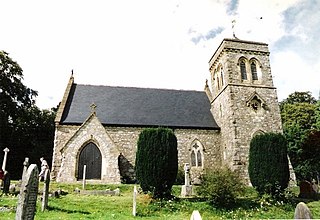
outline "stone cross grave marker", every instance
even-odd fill
[[[2,165],[2,170],[5,171],[6,171],[6,165],[7,159],[7,155],[10,150],[7,148],[6,148],[2,151],[4,151],[4,157]]]
[[[302,202],[298,203],[295,209],[294,218],[295,219],[312,219],[312,215],[311,212],[306,204]]]
[[[182,186],[181,195],[181,196],[185,197],[187,196],[191,196],[192,194],[192,185],[190,185],[190,168],[189,163],[185,163],[184,167],[185,175],[185,185]]]
[[[44,176],[44,184],[43,191],[42,202],[41,211],[45,211],[43,210],[47,209],[48,203],[49,188],[50,180],[50,173],[49,169],[46,169]]]
[[[26,175],[27,176],[23,177],[24,181],[22,181],[16,212],[16,220],[22,220],[29,219],[33,220],[35,215],[37,198],[38,190],[38,183],[39,185],[38,177],[39,173],[38,168],[36,164],[31,164],[27,170]]]

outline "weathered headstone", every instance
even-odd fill
[[[29,219],[33,220],[34,218],[36,208],[36,204],[38,191],[38,183],[39,185],[38,176],[39,172],[36,164],[31,164],[27,170],[26,175],[24,178],[24,181],[22,181],[16,212],[16,220],[24,220]]]
[[[308,207],[305,203],[301,202],[296,206],[294,215],[294,219],[312,219],[312,214]]]
[[[299,196],[300,198],[313,199],[317,196],[317,192],[314,189],[312,185],[313,184],[308,181],[302,181],[299,186],[300,187],[300,191]]]
[[[189,163],[185,163],[184,167],[185,175],[185,184],[182,186],[181,195],[183,197],[191,196],[192,194],[192,185],[190,185],[190,168]]]
[[[194,210],[190,218],[190,220],[202,220],[201,216],[198,210]]]
[[[134,186],[133,197],[133,211],[132,212],[133,216],[136,216],[136,204],[137,190],[136,185]]]
[[[48,204],[49,187],[50,181],[50,172],[48,168],[45,172],[44,177],[44,186],[43,191],[42,202],[41,211],[43,211],[47,208]]]

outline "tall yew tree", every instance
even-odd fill
[[[135,166],[137,179],[143,191],[146,192],[148,191],[153,193],[153,198],[165,198],[170,197],[171,193],[172,186],[176,178],[178,167],[177,141],[176,137],[171,129],[161,128],[151,128],[149,129],[144,129],[139,136],[138,143],[138,149],[137,149]]]
[[[249,158],[249,166],[248,168],[250,180],[254,188],[261,194],[267,193],[278,197],[278,193],[283,191],[288,186],[289,180],[289,168],[287,154],[287,143],[285,138],[282,134],[268,133],[258,135],[253,138],[250,143]]]

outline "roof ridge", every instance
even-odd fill
[[[121,88],[136,89],[147,89],[156,90],[173,91],[178,91],[195,92],[204,92],[206,91],[194,90],[180,89],[176,89],[160,88],[145,87],[129,86],[121,86],[105,85],[100,85],[86,84],[74,83],[75,85],[84,86],[101,87],[117,88]]]

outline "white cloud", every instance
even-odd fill
[[[287,8],[296,9],[305,8],[304,12],[298,18],[303,17],[312,10],[307,7],[298,0],[285,1],[267,0],[254,1],[246,0],[204,0],[200,1],[188,0],[170,0],[158,1],[140,0],[132,1],[128,0],[110,1],[98,0],[91,2],[85,0],[27,1],[11,1],[1,2],[2,17],[6,19],[2,24],[2,29],[6,30],[6,34],[0,34],[0,48],[10,53],[11,57],[18,62],[24,71],[25,81],[28,87],[39,91],[38,105],[43,108],[55,107],[61,99],[72,70],[74,69],[76,83],[183,89],[202,90],[206,78],[209,78],[208,61],[223,38],[232,38],[231,20],[236,19],[236,35],[241,39],[247,40],[262,41],[270,44],[270,48],[272,60],[271,66],[276,80],[280,79],[291,84],[291,80],[277,74],[287,65],[283,52],[285,48],[294,58],[298,51],[289,42],[286,37],[298,36],[305,42],[309,41],[315,43],[309,37],[316,26],[312,26],[320,20],[317,14],[308,17],[308,22],[303,22],[287,15],[298,14],[292,12]],[[286,95],[288,87],[280,85],[277,80],[278,92]],[[300,66],[306,65],[306,61],[301,56],[296,59],[301,61]],[[309,49],[303,53],[310,57],[314,52]],[[311,71],[316,71],[319,64],[313,63]],[[295,23],[294,28],[288,29],[289,22]],[[296,68],[292,68],[291,75],[297,74]],[[318,86],[313,80],[308,86]]]

